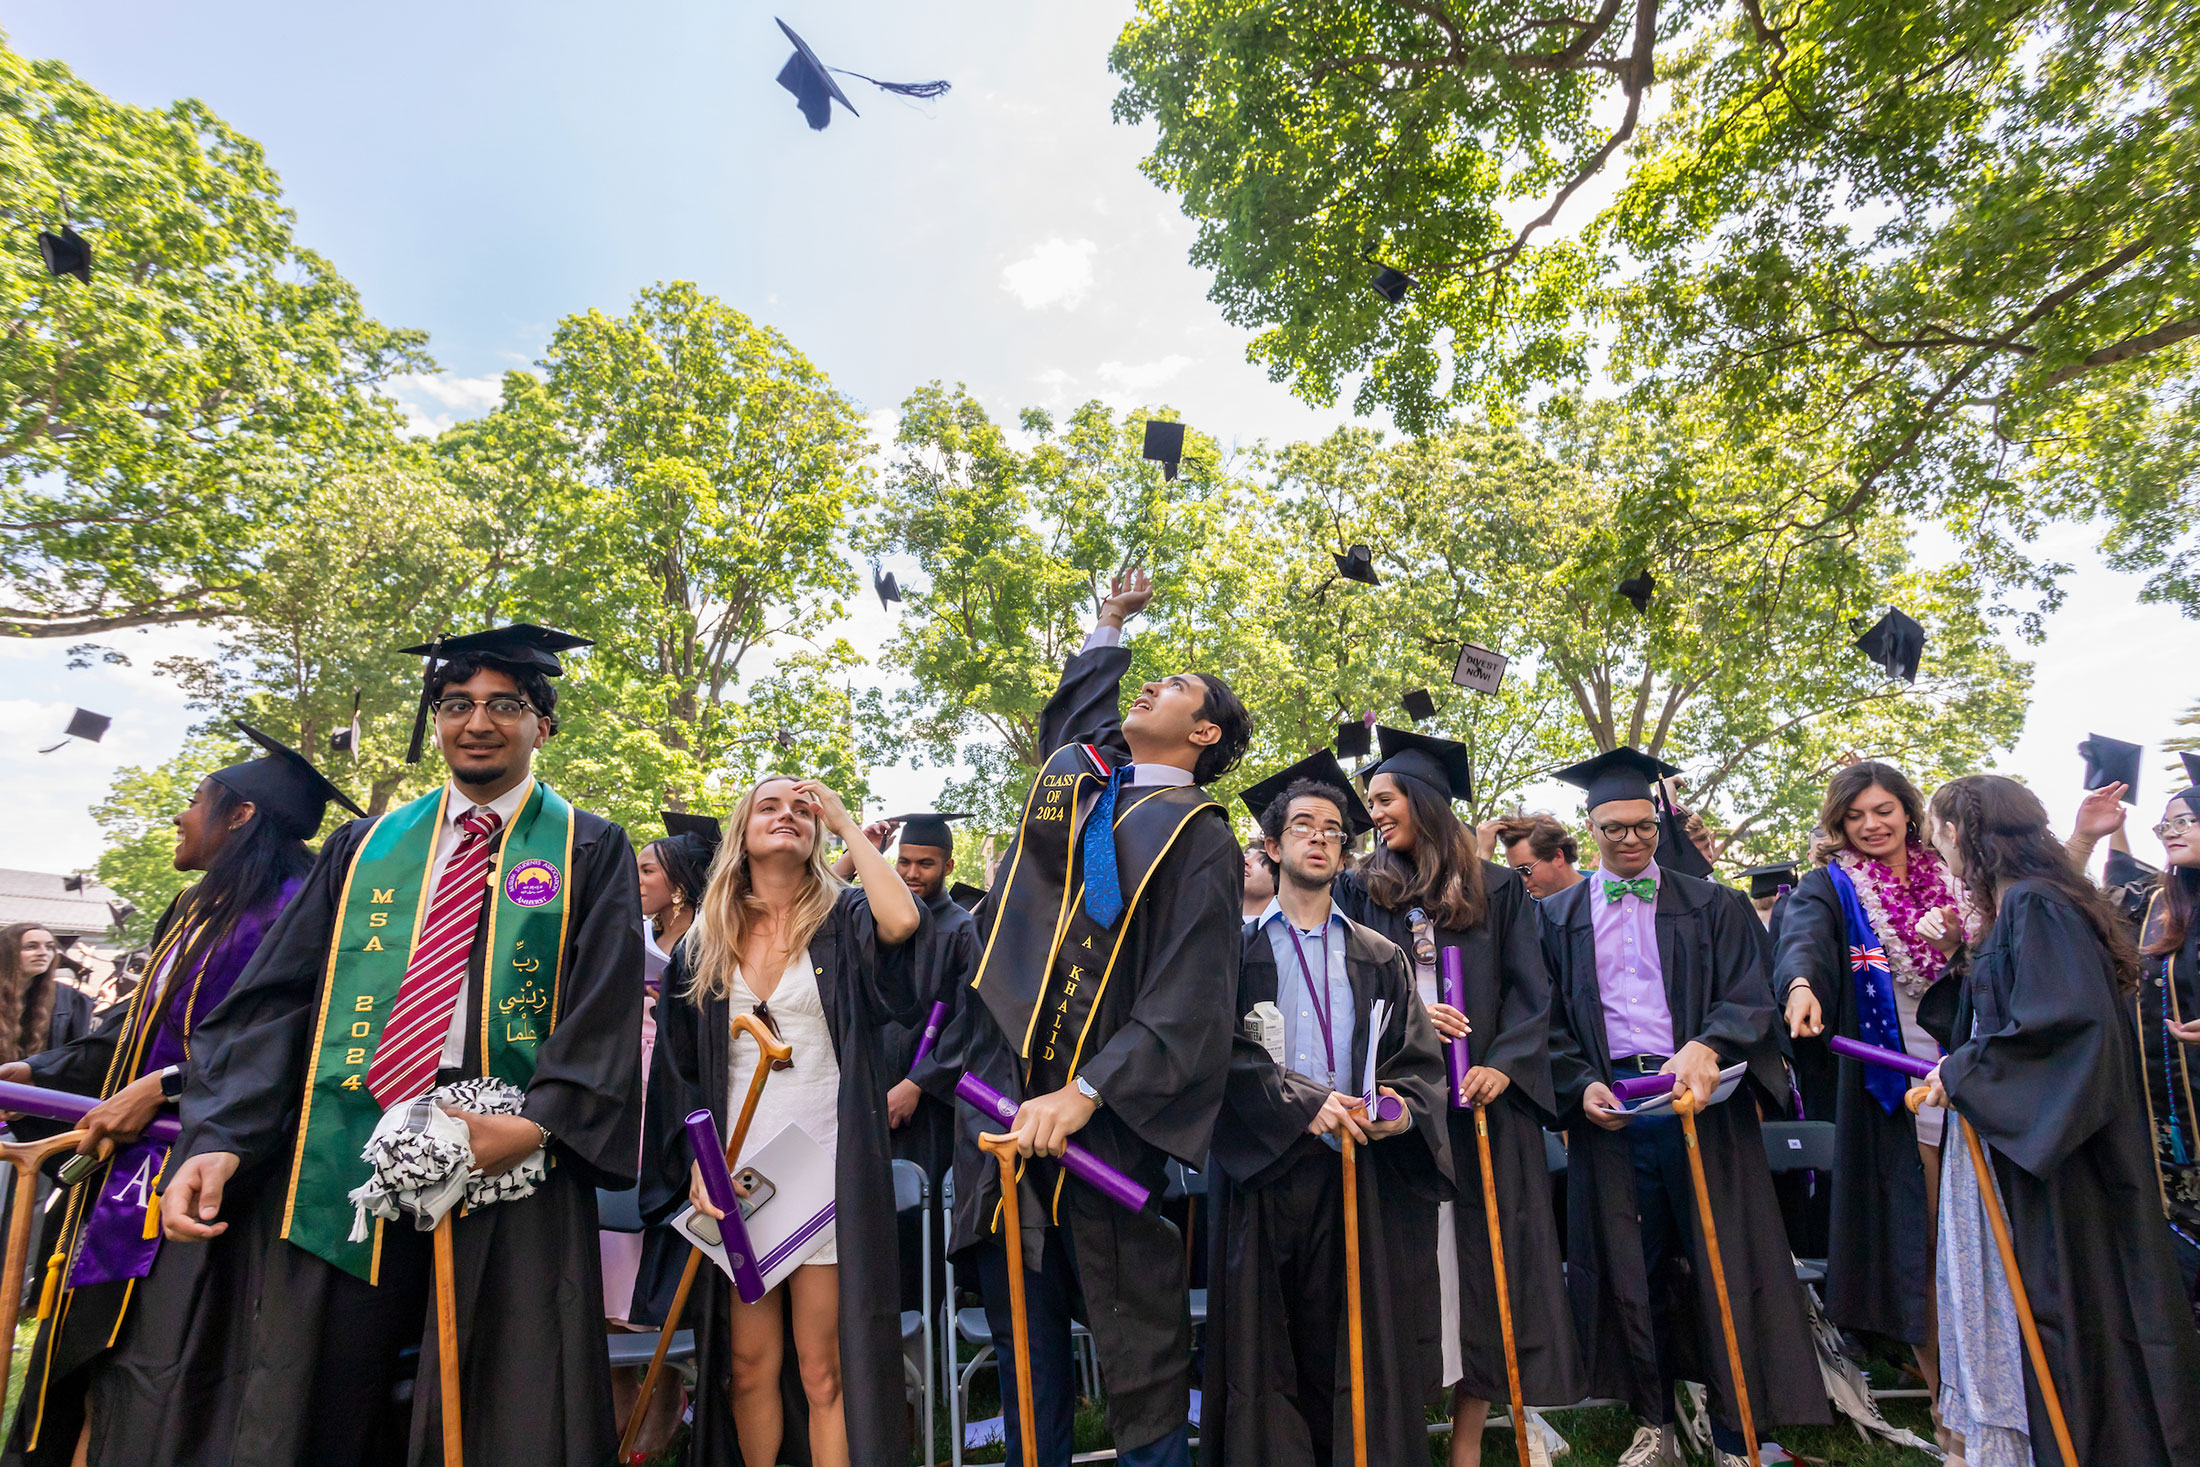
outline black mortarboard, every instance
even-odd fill
[[[1615,593],[1629,600],[1638,613],[1644,613],[1655,589],[1655,577],[1646,570],[1636,576],[1620,581],[1615,589]]]
[[[407,755],[407,762],[417,762],[421,756],[428,712],[426,681],[440,664],[464,655],[555,678],[564,671],[556,653],[594,645],[591,640],[530,623],[514,623],[506,626],[457,636],[435,638],[426,643],[399,649],[399,655],[419,655],[428,659],[423,672],[423,690]]]
[[[1371,282],[1372,288],[1388,302],[1394,305],[1400,302],[1416,283],[1415,279],[1406,273],[1393,267],[1383,266],[1377,272]]]
[[[693,838],[714,852],[722,842],[724,833],[722,821],[716,818],[691,812],[665,811],[661,815],[670,839]]]
[[[337,730],[330,735],[330,748],[333,753],[350,753],[356,763],[360,749],[361,735],[361,724],[360,711],[361,695],[359,690],[355,689],[351,721],[347,727]]]
[[[830,121],[831,102],[836,100],[853,115],[860,116],[834,78],[805,40],[783,21],[775,19],[780,28],[796,49],[777,76],[777,82],[796,97],[799,109],[813,130],[823,130]]]
[[[1925,637],[1922,625],[1899,609],[1890,608],[1887,613],[1856,639],[1854,645],[1885,670],[1888,676],[1914,683],[1919,668]]]
[[[2143,746],[2094,733],[2077,747],[2084,761],[2083,788],[2090,791],[2103,788],[2115,782],[2126,785],[2124,800],[2135,803],[2139,784],[2141,764],[2145,751]]]
[[[1424,721],[1435,716],[1436,706],[1432,696],[1426,689],[1417,689],[1406,692],[1400,700],[1404,709],[1416,722]]]
[[[1347,579],[1372,586],[1380,584],[1372,565],[1369,548],[1364,544],[1354,544],[1342,553],[1333,554],[1338,574]]]
[[[1630,747],[1623,746],[1555,772],[1556,778],[1584,789],[1586,806],[1592,810],[1604,803],[1623,800],[1653,800],[1652,781],[1681,773],[1677,768]]]
[[[987,894],[986,889],[959,881],[951,883],[948,891],[951,901],[966,910],[973,910]]]
[[[300,753],[239,719],[236,727],[267,752],[263,756],[219,770],[208,775],[242,799],[255,803],[259,817],[268,819],[277,833],[302,841],[318,831],[331,799],[362,819],[365,813]]]
[[[45,267],[51,276],[58,278],[65,275],[74,275],[88,284],[91,278],[91,245],[71,227],[64,226],[58,234],[42,230],[37,237]]]
[[[1654,858],[1661,868],[1683,875],[1705,879],[1712,878],[1714,868],[1712,863],[1687,835],[1685,813],[1669,801],[1661,801],[1658,816],[1660,837]]]
[[[1354,719],[1337,724],[1336,728],[1335,751],[1342,757],[1365,758],[1372,748],[1372,735],[1368,725],[1364,719]]]
[[[1739,874],[1750,878],[1749,894],[1753,900],[1776,898],[1782,888],[1791,887],[1796,883],[1799,862],[1786,861],[1750,867]]]
[[[952,851],[954,838],[950,822],[971,818],[971,812],[920,812],[890,818],[900,826],[899,839],[903,846],[914,845],[932,847]]]
[[[1453,800],[1472,801],[1471,759],[1464,743],[1380,725],[1375,730],[1382,758],[1375,766],[1360,772],[1363,781],[1381,773],[1414,778]]]
[[[1344,817],[1351,837],[1372,828],[1372,819],[1342,766],[1332,752],[1325,747],[1246,788],[1240,797],[1257,822],[1261,819],[1267,807],[1301,779],[1334,786],[1345,798]]]
[[[2200,787],[2200,752],[2185,751],[2180,753],[2180,757],[2189,787]]]
[[[72,737],[91,742],[99,742],[113,721],[109,716],[97,714],[77,707],[73,711],[62,740],[38,750],[41,754],[54,752],[64,747]]]
[[[895,576],[892,572],[881,572],[874,567],[873,576],[874,590],[881,602],[882,610],[890,603],[900,603],[903,598]]]
[[[1141,457],[1149,461],[1158,461],[1163,465],[1165,481],[1176,479],[1182,455],[1186,427],[1182,422],[1162,420],[1146,420]]]

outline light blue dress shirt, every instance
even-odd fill
[[[1295,951],[1292,928],[1274,897],[1259,920],[1273,950],[1278,971],[1278,1007],[1284,1023],[1284,1059],[1288,1068],[1336,1091],[1351,1094],[1355,1032],[1355,1002],[1345,958],[1346,919],[1333,909],[1320,932],[1298,931]],[[1326,1046],[1316,1004],[1326,1001],[1330,1043]],[[1301,971],[1300,952],[1304,954],[1305,969]]]

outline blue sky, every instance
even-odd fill
[[[225,3],[27,7],[5,22],[10,45],[26,55],[59,57],[102,91],[144,105],[195,95],[264,147],[283,179],[302,242],[330,257],[384,322],[426,329],[443,376],[400,386],[420,424],[437,427],[493,404],[498,374],[535,360],[557,318],[592,306],[619,312],[649,282],[686,277],[782,332],[882,421],[912,387],[932,378],[965,381],[998,416],[1101,397],[1122,406],[1165,401],[1225,443],[1313,437],[1349,416],[1303,405],[1243,359],[1246,337],[1205,300],[1208,278],[1187,262],[1193,226],[1136,171],[1148,134],[1112,123],[1106,54],[1129,9],[1121,4],[873,3],[522,5],[508,3],[355,7]],[[0,644],[0,739],[20,754],[0,770],[0,865],[60,871],[95,862],[99,836],[86,811],[118,764],[156,762],[174,752],[190,715],[150,665],[166,651],[208,640],[189,632],[119,637],[135,666],[70,672],[53,644]],[[2161,673],[2195,630],[2165,610],[2136,605],[2136,581],[2098,569],[2084,534],[2061,532],[2054,548],[2084,565],[2040,649],[2033,718],[2003,770],[2028,777],[2062,817],[2075,802],[2076,742],[2091,729],[2157,744],[2200,688]],[[948,97],[917,104],[846,82],[860,113],[813,134],[773,79],[788,52],[774,13],[800,30],[828,63],[892,80],[951,79]],[[75,703],[119,716],[105,743],[38,757]],[[881,782],[896,807],[928,802],[939,774],[891,771]],[[873,601],[846,628],[867,652],[890,630]],[[2149,824],[2167,780],[2150,759]]]

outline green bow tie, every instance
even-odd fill
[[[1656,882],[1650,877],[1640,877],[1630,880],[1616,880],[1605,878],[1603,885],[1607,901],[1615,903],[1630,892],[1645,902],[1653,902],[1656,894]]]

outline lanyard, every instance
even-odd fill
[[[1286,931],[1291,940],[1323,1039],[1331,1089],[1335,1090],[1337,1077],[1330,1012],[1329,967],[1326,923],[1323,932],[1321,950],[1324,961],[1323,979],[1317,990],[1294,923],[1285,917]]]

